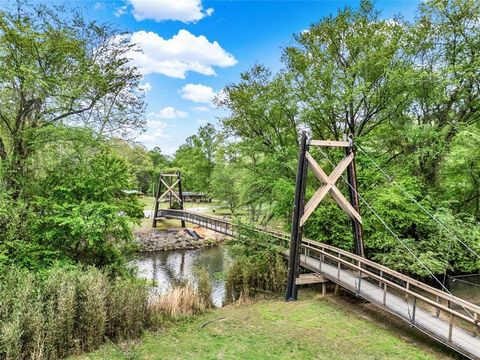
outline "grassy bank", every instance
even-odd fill
[[[408,328],[389,328],[362,313],[348,311],[340,298],[332,297],[323,298],[302,296],[302,300],[292,303],[287,303],[282,300],[261,301],[253,304],[228,306],[166,327],[162,332],[146,334],[140,343],[116,347],[107,346],[94,353],[82,356],[75,359],[119,359],[123,358],[138,359],[283,359],[291,358],[310,359],[449,359],[449,355],[434,347],[430,348],[433,344],[411,332]]]

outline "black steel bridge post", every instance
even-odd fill
[[[183,210],[184,210],[183,198],[182,187],[182,183],[180,171],[177,171],[178,181],[178,187],[180,202],[180,209]],[[184,228],[185,228],[185,222],[182,218],[181,223],[181,227]]]
[[[307,146],[307,137],[305,132],[303,132],[301,137],[299,158],[296,181],[295,197],[294,204],[292,225],[290,247],[288,273],[286,295],[286,300],[291,301],[296,300],[298,291],[296,284],[296,280],[298,276],[300,264],[300,251],[302,239],[302,232],[303,228],[300,224],[300,220],[303,216],[305,201],[305,194],[307,170],[308,167],[306,158]]]
[[[357,182],[355,159],[354,155],[352,162],[348,165],[347,172],[347,178],[349,186],[348,187],[349,197],[350,203],[355,210],[360,214],[359,207],[359,200]],[[364,252],[363,235],[362,226],[355,218],[351,218],[352,229],[354,241],[354,254],[364,257],[365,256]],[[350,146],[346,148],[346,155],[348,156],[353,153],[355,155],[354,143],[352,139],[350,139]]]
[[[156,228],[157,222],[157,217],[159,205],[159,198],[161,195],[161,191],[163,172],[161,171],[159,176],[159,180],[158,184],[157,191],[155,199],[154,211],[153,218],[152,227]]]

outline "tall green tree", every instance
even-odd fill
[[[185,143],[180,146],[174,155],[173,166],[181,170],[185,191],[191,191],[208,192],[210,189],[210,183],[214,167],[215,154],[218,138],[218,133],[213,124],[206,124],[198,129],[197,134],[193,135],[186,139]]]
[[[439,171],[454,139],[462,128],[480,122],[480,64],[478,55],[480,51],[480,5],[478,1],[470,0],[429,0],[420,4],[420,17],[413,27],[408,49],[415,62],[415,100],[408,109],[414,126],[404,131],[410,141],[410,146],[403,149],[408,157],[415,157],[418,176],[422,177],[428,186],[437,187]]]
[[[337,15],[324,18],[304,32],[295,36],[295,44],[285,49],[283,59],[293,82],[292,87],[299,105],[302,109],[301,116],[302,122],[309,127],[314,137],[341,139],[344,134],[351,134],[356,137],[366,134],[376,127],[399,116],[408,104],[410,93],[408,83],[411,71],[410,60],[404,55],[402,44],[404,40],[405,28],[400,19],[383,20],[371,1],[361,0],[358,11],[349,8],[339,11]]]
[[[472,0],[429,0],[420,4],[417,18],[411,24],[398,17],[384,20],[371,1],[362,0],[357,8],[346,8],[331,16],[324,18],[294,38],[294,44],[286,48],[283,55],[284,68],[274,75],[260,64],[242,75],[241,80],[225,89],[226,96],[218,102],[231,113],[222,120],[225,133],[231,136],[230,157],[227,161],[244,170],[239,180],[241,204],[273,204],[273,213],[289,220],[292,208],[298,147],[298,131],[307,130],[313,138],[337,140],[348,134],[421,205],[450,228],[448,232],[387,180],[361,151],[356,154],[361,196],[374,207],[376,215],[365,205],[361,205],[368,256],[396,269],[424,276],[428,273],[401,243],[405,244],[435,273],[470,271],[480,268],[478,260],[452,236],[452,232],[471,248],[478,252],[478,163],[475,139],[480,121],[478,103],[480,64],[478,60],[480,4]],[[348,249],[352,246],[349,218],[332,202],[325,201],[309,220],[305,230],[306,235]],[[308,179],[307,197],[312,196],[317,186],[312,176]],[[311,148],[324,169],[331,169],[329,161]],[[328,157],[334,162],[344,155],[326,151]],[[383,227],[385,223],[393,230],[398,239]],[[340,186],[340,190],[346,193],[347,186]],[[376,213],[384,220],[379,222]]]
[[[4,168],[4,182],[7,189],[15,199],[20,196],[27,180],[34,172],[29,159],[43,144],[57,140],[46,129],[52,126],[65,125],[85,125],[93,129],[100,135],[105,135],[107,131],[118,132],[123,129],[140,127],[144,124],[143,113],[143,95],[138,89],[141,74],[129,65],[127,55],[132,49],[132,45],[117,32],[107,26],[84,20],[79,14],[68,11],[64,8],[55,8],[44,6],[30,6],[18,0],[18,6],[12,12],[0,11],[0,64],[3,69],[0,75],[0,99],[4,105],[0,112],[0,159]]]

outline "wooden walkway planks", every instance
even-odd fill
[[[320,274],[318,273],[311,273],[307,274],[300,274],[298,278],[296,280],[296,285],[303,285],[321,283],[329,282],[331,280],[329,280]]]

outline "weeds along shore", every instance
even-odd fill
[[[211,287],[207,272],[200,269],[199,282],[195,288],[187,283],[179,285],[162,295],[153,295],[145,282],[134,278],[110,278],[103,272],[95,268],[54,268],[45,273],[39,274],[16,268],[6,268],[0,279],[0,359],[56,359],[83,352],[91,351],[108,341],[117,342],[137,338],[147,329],[155,330],[162,327],[165,322],[201,313],[213,306],[210,299]]]

